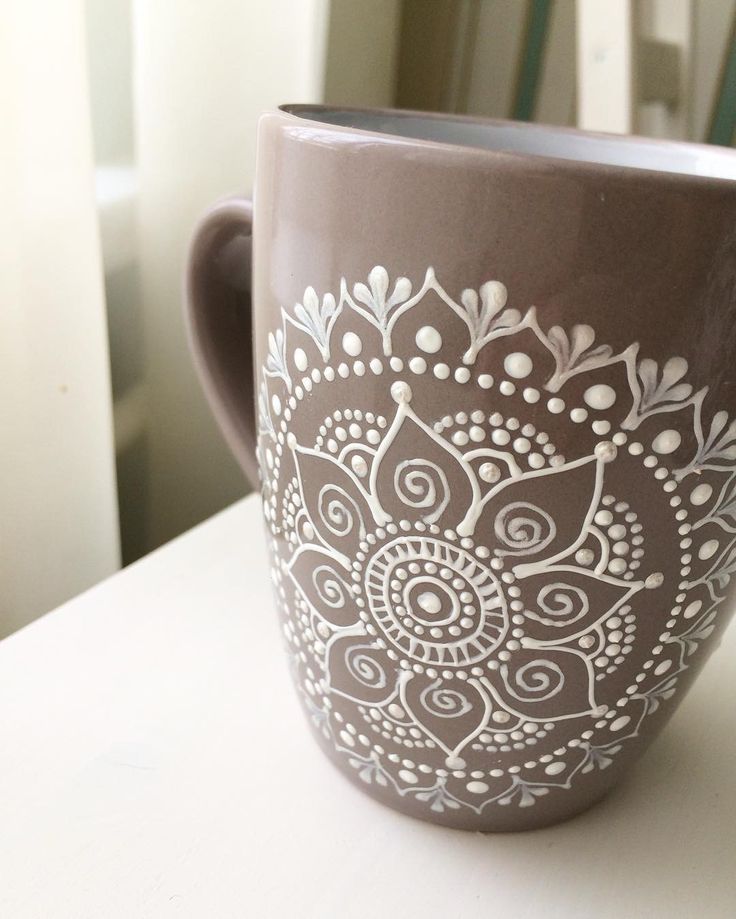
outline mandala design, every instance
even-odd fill
[[[507,288],[495,280],[451,298],[429,269],[418,292],[405,277],[390,285],[387,271],[377,266],[364,282],[320,298],[311,287],[270,336],[259,396],[259,446],[265,515],[271,534],[273,575],[296,679],[313,724],[363,780],[424,805],[428,812],[534,804],[541,796],[571,788],[576,775],[607,768],[648,717],[670,698],[703,642],[713,633],[736,563],[736,425],[721,411],[704,423],[705,389],[693,392],[680,356],[659,366],[632,344],[620,352],[597,342],[590,326],[543,329],[536,310],[509,308]]]

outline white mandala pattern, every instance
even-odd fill
[[[720,411],[704,426],[705,388],[695,392],[686,379],[687,361],[676,356],[660,367],[632,344],[620,352],[598,343],[590,326],[541,328],[536,310],[508,309],[505,285],[493,280],[453,300],[429,269],[418,292],[402,277],[391,286],[386,270],[376,266],[364,283],[319,297],[311,287],[271,336],[259,394],[259,448],[265,513],[272,539],[273,576],[298,684],[314,725],[364,781],[421,803],[432,813],[468,808],[480,815],[490,805],[528,807],[553,790],[570,788],[576,775],[607,768],[626,741],[639,736],[644,720],[670,698],[704,641],[714,632],[736,564],[736,424]],[[641,649],[636,639],[642,615],[662,619],[654,646]],[[664,559],[680,557],[679,581],[663,574]],[[544,428],[559,430],[564,417],[569,431],[557,446]]]

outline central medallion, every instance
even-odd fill
[[[465,550],[441,539],[415,536],[399,538],[378,549],[367,564],[365,582],[368,603],[375,622],[390,642],[405,655],[423,663],[444,666],[464,666],[485,660],[503,640],[507,625],[506,603],[498,581],[489,569]]]

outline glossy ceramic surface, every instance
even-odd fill
[[[736,436],[733,362],[736,261],[736,185],[733,153],[697,147],[611,139],[532,127],[388,113],[327,113],[301,107],[263,117],[260,133],[254,231],[254,350],[258,448],[273,579],[293,674],[312,730],[336,765],[367,793],[414,816],[468,829],[511,830],[543,825],[575,814],[605,794],[661,728],[713,647],[727,619],[736,560]],[[658,149],[664,173],[614,163],[655,163]],[[680,174],[709,168],[721,178]],[[586,152],[605,162],[576,162]]]

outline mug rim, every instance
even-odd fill
[[[286,103],[278,106],[278,114],[295,123],[306,123],[325,131],[346,137],[352,135],[371,138],[376,142],[407,144],[431,150],[439,150],[523,165],[544,165],[575,172],[589,172],[671,182],[680,185],[715,185],[718,189],[736,191],[736,149],[717,145],[639,135],[586,130],[574,127],[461,114],[404,109],[300,103]],[[410,134],[395,134],[370,128],[335,123],[318,117],[327,113],[360,116],[374,116],[399,119],[417,118],[430,122],[447,122],[519,130],[530,135],[550,134],[570,139],[589,139],[634,148],[646,145],[680,155],[714,157],[733,162],[733,177],[605,162],[573,153],[569,158],[543,153],[477,146],[472,144],[417,137]]]

